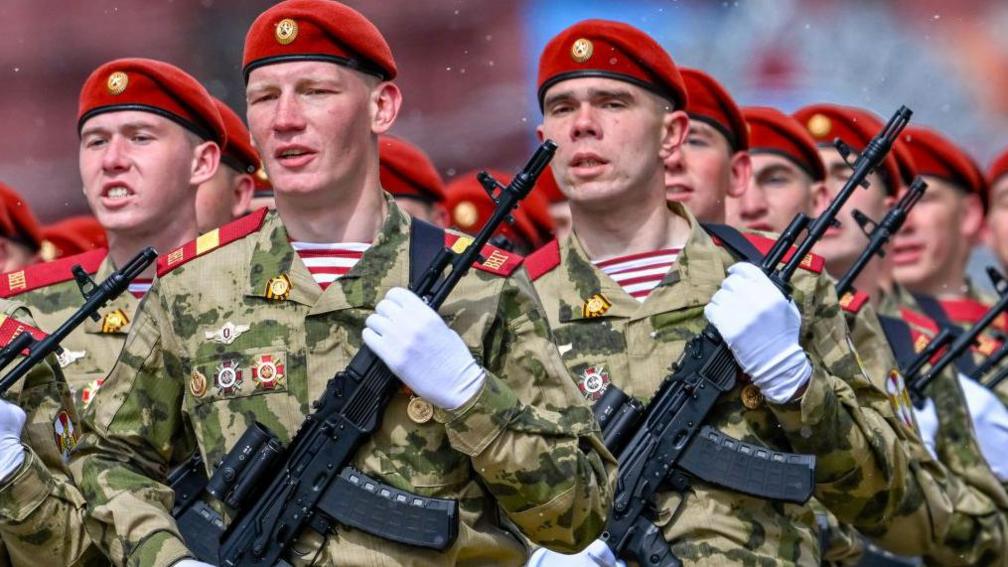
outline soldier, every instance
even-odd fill
[[[384,413],[379,427],[353,458],[352,466],[398,488],[459,501],[461,522],[455,542],[442,552],[389,542],[341,524],[327,534],[304,529],[285,558],[294,564],[357,565],[520,565],[528,555],[516,529],[538,544],[569,552],[583,548],[601,532],[611,500],[607,479],[613,463],[600,441],[594,419],[563,367],[533,289],[515,257],[491,247],[441,308],[448,323],[406,289],[412,221],[380,187],[378,136],[392,127],[401,103],[392,53],[380,32],[363,15],[339,3],[325,0],[292,0],[272,6],[254,21],[245,40],[244,65],[250,129],[276,191],[277,210],[247,216],[161,257],[158,280],[148,294],[122,354],[89,411],[88,426],[71,466],[88,499],[90,518],[101,527],[102,541],[114,562],[147,565],[195,564],[170,513],[172,498],[164,477],[174,461],[175,445],[197,446],[206,463],[216,463],[255,418],[288,442],[329,379],[366,343],[404,383]],[[343,247],[347,242],[367,246],[342,278],[330,279],[306,266],[304,252]]]
[[[263,185],[263,176],[260,169],[260,159],[258,153],[251,143],[251,137],[242,119],[224,101],[214,98],[213,100],[224,124],[227,142],[221,149],[220,166],[212,178],[199,185],[196,192],[196,211],[198,231],[204,233],[245,215],[249,209],[254,192]]]
[[[379,138],[380,183],[383,189],[391,194],[400,208],[412,217],[420,219],[440,227],[447,227],[450,223],[445,206],[445,184],[430,158],[418,147],[404,140],[388,135],[384,135]]]
[[[810,256],[796,276],[793,303],[786,300],[757,268],[741,263],[715,244],[681,202],[666,200],[666,183],[680,183],[688,205],[710,202],[708,216],[724,218],[723,205],[703,194],[707,182],[686,185],[691,166],[679,163],[694,149],[681,147],[688,138],[686,90],[674,63],[655,41],[635,28],[615,22],[591,20],[575,24],[551,40],[540,58],[539,97],[544,117],[538,133],[561,143],[552,167],[558,184],[572,203],[573,233],[562,242],[551,242],[526,260],[566,363],[587,399],[597,399],[609,382],[644,400],[651,396],[682,350],[685,341],[710,321],[720,332],[751,379],[723,397],[706,422],[731,435],[774,447],[818,454],[816,496],[833,506],[842,520],[885,523],[903,495],[907,457],[876,413],[864,412],[854,399],[855,388],[875,404],[886,404],[884,395],[860,377],[854,353],[847,346],[846,329],[828,282],[810,273],[818,270],[821,260]],[[684,494],[669,490],[660,495],[656,520],[674,554],[688,564],[813,564],[820,558],[809,507],[768,501],[733,493],[696,479]],[[725,141],[721,163],[737,163],[740,177],[747,178],[748,160]],[[606,549],[594,543],[585,554],[604,559]],[[808,315],[803,325],[796,304]]]
[[[103,64],[90,75],[80,92],[78,124],[80,139],[79,162],[85,197],[108,237],[109,247],[0,275],[0,297],[14,297],[30,306],[42,329],[51,332],[84,302],[70,268],[79,264],[99,282],[148,245],[164,252],[198,235],[195,208],[196,187],[211,178],[216,171],[225,134],[219,111],[208,93],[194,78],[168,63],[144,59],[122,59]],[[102,309],[99,321],[86,321],[63,342],[59,363],[78,402],[86,404],[109,371],[131,327],[137,306],[154,275],[153,270],[134,281],[129,291]]]
[[[28,205],[21,196],[4,184],[0,183],[0,238],[0,271],[6,272],[23,268],[37,261],[42,242],[41,229],[34,215]]]

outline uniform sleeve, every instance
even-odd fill
[[[84,418],[84,435],[71,462],[71,470],[75,480],[89,503],[88,529],[115,564],[168,566],[189,555],[170,512],[174,494],[164,483],[172,453],[173,438],[184,435],[180,405],[183,385],[177,361],[165,353],[160,325],[165,319],[156,284],[140,307],[121,354],[105,382],[92,401]]]
[[[594,416],[568,374],[553,343],[543,311],[523,271],[508,280],[501,296],[494,328],[485,339],[486,382],[481,392],[465,406],[451,412],[438,412],[445,422],[449,440],[454,448],[470,457],[473,467],[506,514],[533,543],[566,553],[582,549],[598,536],[603,529],[612,498],[609,480],[615,469],[615,461],[602,444]]]

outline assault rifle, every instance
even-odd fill
[[[978,338],[994,321],[1002,313],[1008,308],[1008,283],[994,267],[988,267],[987,271],[999,296],[997,302],[972,326],[967,331],[954,327],[945,327],[930,341],[913,362],[906,372],[908,390],[914,403],[918,408],[922,408],[926,395],[924,391],[931,382],[950,364],[965,354]],[[938,352],[948,344],[948,349],[924,372],[923,367],[933,359]],[[987,386],[992,388],[997,384]]]
[[[432,549],[445,549],[453,543],[458,529],[458,503],[452,500],[423,497],[386,485],[348,466],[358,449],[378,427],[388,404],[401,382],[372,351],[363,345],[346,368],[332,378],[286,449],[279,438],[258,422],[251,425],[221,462],[204,489],[234,512],[234,519],[226,529],[223,517],[199,497],[200,485],[179,479],[204,466],[198,462],[173,473],[173,485],[185,486],[186,505],[173,511],[190,550],[202,561],[228,566],[276,565],[306,527],[328,534],[336,521],[389,540]],[[457,252],[438,241],[438,251],[417,281],[410,282],[410,289],[436,311],[481,254],[494,232],[530,190],[555,153],[556,144],[546,140],[506,188],[484,172],[477,176],[497,205],[492,216],[463,251]]]
[[[21,353],[27,350],[28,354],[9,372],[0,379],[0,394],[4,393],[41,361],[53,352],[61,352],[60,343],[88,317],[99,321],[98,311],[111,301],[127,290],[130,283],[148,268],[158,255],[152,247],[147,247],[134,257],[122,268],[112,273],[99,285],[78,265],[73,266],[72,271],[79,288],[86,302],[53,332],[41,339],[34,338],[27,332],[22,332],[9,344],[0,351],[0,369],[5,368]]]
[[[736,491],[768,499],[802,503],[811,496],[814,486],[815,456],[779,452],[732,438],[703,423],[720,395],[734,389],[740,369],[728,347],[714,326],[710,324],[692,338],[650,402],[645,406],[610,384],[593,409],[602,428],[604,441],[619,461],[613,508],[602,536],[617,557],[632,559],[645,566],[673,566],[681,564],[650,517],[656,493],[667,486],[682,492],[693,477]],[[910,110],[902,106],[883,129],[853,161],[851,149],[837,139],[837,148],[852,167],[853,174],[824,213],[814,220],[799,213],[763,259],[761,268],[786,296],[790,296],[789,280],[815,244],[835,221],[840,209],[859,185],[867,186],[866,177],[879,166],[909,120]],[[781,268],[776,267],[807,229],[806,237]]]

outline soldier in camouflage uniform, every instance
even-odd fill
[[[80,94],[79,119],[81,177],[85,195],[94,214],[107,231],[110,249],[98,249],[0,276],[0,297],[14,297],[31,307],[42,329],[51,332],[84,302],[71,270],[77,264],[100,282],[147,245],[164,252],[197,236],[194,202],[196,187],[215,173],[220,159],[220,146],[225,141],[224,126],[212,98],[197,81],[174,66],[153,60],[123,59],[99,67],[84,84]],[[78,402],[87,403],[112,366],[129,331],[144,287],[153,276],[153,267],[136,282],[136,294],[125,293],[99,311],[100,321],[87,320],[64,341],[59,363]]]
[[[596,422],[562,364],[537,297],[517,258],[488,247],[485,260],[466,276],[440,310],[444,320],[406,289],[411,221],[379,187],[377,135],[391,127],[401,102],[392,55],[379,31],[359,13],[334,1],[295,0],[278,4],[260,15],[249,32],[245,53],[250,128],[276,190],[277,212],[252,214],[161,257],[158,278],[141,308],[120,358],[90,408],[86,432],[70,466],[89,501],[90,519],[115,563],[150,565],[195,565],[171,515],[172,492],[163,484],[177,445],[196,445],[207,463],[216,463],[255,418],[288,442],[325,386],[365,342],[405,383],[384,412],[380,427],[354,456],[352,466],[400,489],[459,501],[461,522],[455,543],[442,552],[396,544],[339,524],[328,534],[305,529],[285,558],[297,565],[521,565],[529,553],[518,531],[535,543],[568,552],[581,549],[601,533],[612,498],[607,479],[614,463],[601,443]],[[317,251],[334,241],[370,243],[346,274],[327,283],[298,248]]]

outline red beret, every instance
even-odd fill
[[[410,143],[392,136],[382,135],[379,139],[379,149],[380,181],[383,188],[394,196],[409,196],[428,202],[441,203],[445,198],[444,182],[430,159],[421,149]]]
[[[17,192],[0,182],[0,204],[2,208],[0,212],[0,235],[24,245],[35,251],[39,250],[42,240],[41,229],[35,216],[27,204]]]
[[[998,179],[1008,172],[1008,150],[1006,150],[993,161],[988,171],[987,180],[989,185],[993,186]]]
[[[721,132],[735,151],[743,151],[749,148],[748,134],[745,121],[738,106],[724,87],[708,74],[696,69],[682,68],[681,75],[690,100],[685,109],[691,118],[703,121],[710,124]]]
[[[95,217],[84,215],[67,218],[42,228],[42,235],[44,239],[42,246],[42,254],[43,260],[48,261],[85,252],[91,250],[107,247],[107,237],[103,228]]]
[[[251,136],[242,119],[226,104],[218,99],[214,98],[214,103],[221,116],[227,136],[227,143],[222,149],[222,161],[236,171],[240,173],[255,174],[262,164],[258,153],[251,143]]]
[[[820,181],[825,179],[826,173],[815,142],[809,134],[796,119],[772,108],[766,107],[747,107],[741,111],[749,127],[749,139],[750,153],[764,152],[777,154],[789,159],[810,175],[813,180]]]
[[[857,108],[825,103],[810,105],[797,110],[793,115],[808,131],[819,145],[831,145],[835,138],[839,138],[856,151],[861,151],[884,126],[884,122],[871,112]],[[892,195],[896,193],[904,181],[904,174],[909,172],[912,168],[907,161],[909,157],[903,154],[904,163],[902,167],[895,154],[906,150],[900,149],[891,152],[887,155],[879,172],[886,186],[886,193]]]
[[[627,24],[604,20],[586,20],[575,24],[554,37],[545,47],[539,61],[538,84],[538,101],[542,110],[546,90],[562,80],[584,77],[596,77],[609,78],[628,82],[649,90],[671,101],[674,108],[681,109],[686,106],[687,94],[677,67],[666,51],[652,38],[643,32]]]
[[[150,112],[172,120],[198,135],[201,139],[213,141],[222,146],[226,143],[225,127],[212,97],[196,79],[180,69],[167,63],[148,59],[133,58],[115,60],[101,66],[92,73],[85,82],[79,95],[78,130],[79,134],[86,121],[96,115],[112,111],[135,110]]]
[[[988,204],[988,186],[981,169],[969,155],[955,144],[934,130],[918,126],[908,126],[902,133],[901,138],[907,145],[915,163],[919,174],[941,178],[954,184],[966,192],[980,196],[985,211]]]
[[[476,177],[476,170],[458,176],[447,183],[445,205],[449,213],[451,226],[467,233],[474,233],[480,229],[490,217],[495,206]],[[533,250],[544,244],[545,240],[536,228],[521,205],[512,212],[515,223],[502,223],[495,234],[503,237],[515,246]],[[509,174],[496,170],[487,170],[500,184],[507,184],[510,180]]]
[[[377,27],[360,13],[344,4],[331,0],[287,0],[276,4],[262,13],[253,23],[246,36],[243,61],[243,72],[246,83],[252,70],[265,65],[282,62],[310,60],[331,62],[388,80],[395,78],[397,69],[390,47]]]
[[[551,167],[547,166],[545,170],[540,175],[533,189],[532,194],[538,194],[542,195],[547,204],[551,204],[568,201],[567,197],[562,193],[558,186]]]

